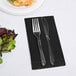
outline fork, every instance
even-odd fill
[[[37,38],[39,50],[40,54],[41,62],[42,66],[45,66],[46,65],[46,61],[44,55],[42,47],[41,40],[40,38],[41,32],[39,24],[39,22],[38,18],[33,18],[32,21],[32,27],[34,36]]]

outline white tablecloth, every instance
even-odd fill
[[[0,25],[8,28],[15,29],[16,33],[18,33],[18,35],[16,39],[17,43],[16,44],[16,49],[12,52],[8,54],[3,54],[3,58],[4,62],[1,66],[0,64],[0,76],[76,76],[76,59],[75,61],[76,55],[76,0],[45,0],[42,6],[38,9],[30,13],[25,15],[26,16],[16,16],[10,15],[0,11]],[[66,63],[66,66],[52,68],[46,69],[36,70],[32,70],[31,67],[30,55],[28,46],[27,35],[25,27],[24,18],[38,16],[47,16],[49,15],[53,15],[55,18],[56,25],[58,32],[62,48]]]

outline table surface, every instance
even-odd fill
[[[45,0],[42,6],[36,10],[30,13],[25,15],[26,16],[18,16],[10,15],[0,11],[0,25],[5,27],[9,27],[11,29],[15,29],[16,33],[18,33],[18,35],[16,39],[17,41],[16,45],[16,49],[12,52],[8,54],[3,55],[3,58],[4,62],[1,66],[0,64],[0,76],[48,76],[46,75],[51,76],[49,75],[54,76],[76,76],[76,59],[75,61],[76,54],[75,56],[76,52],[76,0]],[[47,15],[51,16],[52,14],[55,18],[56,25],[58,32],[60,40],[64,55],[66,63],[66,66],[59,67],[46,69],[36,70],[32,70],[31,67],[30,55],[28,46],[27,35],[25,27],[24,18],[39,16],[49,16]]]

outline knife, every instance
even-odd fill
[[[52,51],[52,49],[50,43],[49,30],[49,28],[47,20],[45,18],[41,18],[42,26],[43,24],[44,31],[46,38],[48,46],[49,56],[51,65],[53,66],[54,64],[54,60],[55,62],[54,57]]]

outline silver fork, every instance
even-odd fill
[[[33,18],[32,21],[32,25],[33,33],[37,39],[38,43],[39,50],[40,54],[41,62],[42,66],[45,66],[46,65],[46,61],[44,55],[42,47],[41,40],[40,38],[41,32],[39,24],[39,22],[38,18]]]

